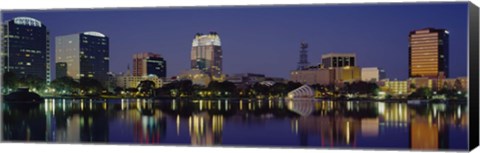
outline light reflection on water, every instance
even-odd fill
[[[48,99],[37,106],[15,105],[8,103],[3,103],[3,139],[9,141],[40,141],[76,143],[80,142],[113,143],[172,144],[201,145],[279,146],[342,147],[371,148],[426,149],[430,150],[447,149],[463,150],[467,149],[467,113],[465,104],[439,104],[409,105],[405,103],[379,102],[363,102],[353,101],[343,102],[302,100],[290,101],[268,100],[264,101],[252,100],[195,100],[191,101],[179,100],[114,99],[110,100],[101,100],[83,99],[79,100],[65,99]]]

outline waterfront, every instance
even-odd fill
[[[3,139],[7,141],[55,142],[64,143],[84,143],[139,144],[184,145],[262,146],[289,147],[333,147],[419,149],[467,149],[467,113],[465,104],[439,104],[409,105],[405,103],[379,102],[288,101],[276,100],[263,101],[251,100],[197,100],[191,101],[169,100],[122,99],[96,100],[48,99],[37,106],[27,107],[21,106],[29,104],[13,105],[3,102]]]

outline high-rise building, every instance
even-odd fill
[[[356,55],[353,53],[330,53],[328,54],[322,55],[322,63],[325,68],[345,67],[349,66],[354,67],[352,66],[356,66],[355,59],[356,59]]]
[[[424,28],[426,29],[415,30],[410,32],[409,37],[409,77],[426,77],[431,78],[448,77],[449,71],[449,32],[444,29]]]
[[[306,42],[302,42],[301,45],[300,56],[300,60],[298,64],[297,70],[300,70],[305,69],[309,67],[308,56],[307,51],[306,49],[308,48],[308,44]]]
[[[205,34],[197,33],[194,38],[192,43],[191,58],[191,68],[201,70],[210,75],[215,76],[220,76],[222,73],[222,52],[221,43],[219,35],[215,32],[210,32],[209,34]]]
[[[67,76],[68,76],[67,73],[67,63],[65,62],[57,62],[56,65],[56,77],[57,79],[60,78]]]
[[[95,79],[103,83],[103,84],[108,80],[109,64],[109,38],[103,34],[98,32],[91,31],[87,32],[68,35],[60,36],[56,37],[56,62],[65,62],[67,65],[67,75],[73,78],[78,80],[85,77]]]
[[[144,53],[138,53],[133,55],[133,75],[136,76],[142,76],[155,75],[159,78],[163,78],[163,80],[166,76],[166,62],[163,57],[159,54],[152,53],[148,52]]]
[[[27,75],[37,77],[46,81],[46,83],[50,83],[51,80],[50,75],[50,47],[49,32],[46,27],[46,26],[36,19],[28,17],[17,17],[3,23],[2,42],[2,55],[3,65],[2,72],[12,72],[20,76],[25,76]]]

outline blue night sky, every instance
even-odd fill
[[[291,6],[214,7],[123,9],[56,10],[44,11],[9,11],[3,12],[3,20],[9,20],[18,16],[27,16],[35,18],[43,22],[51,32],[52,55],[54,55],[54,36],[90,31],[96,31],[106,34],[110,39],[110,72],[124,72],[128,64],[132,64],[132,55],[137,52],[149,51],[162,54],[167,60],[167,75],[172,76],[190,68],[190,55],[191,45],[194,34],[198,32],[205,33],[212,31],[218,32],[222,41],[224,72],[228,74],[245,72],[260,73],[270,76],[289,78],[289,72],[296,68],[299,57],[300,42],[305,41],[309,43],[309,60],[311,64],[320,63],[320,55],[331,52],[353,52],[357,54],[357,65],[364,67],[380,67],[385,69],[389,78],[406,79],[408,74],[408,34],[412,30],[428,27],[447,29],[450,33],[450,77],[466,76],[467,70],[467,2],[450,3],[421,4],[333,5]]]

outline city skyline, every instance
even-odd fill
[[[461,32],[466,26],[466,13],[457,10],[466,8],[468,3],[439,3],[435,4],[346,5],[306,6],[258,7],[194,8],[174,8],[102,10],[90,11],[80,10],[58,11],[31,11],[20,13],[9,11],[3,13],[3,20],[8,20],[14,17],[25,16],[36,18],[49,27],[51,40],[56,36],[84,31],[99,31],[111,37],[111,71],[116,73],[125,71],[128,63],[122,61],[131,61],[131,55],[141,50],[147,50],[164,55],[168,65],[168,77],[178,75],[181,71],[189,69],[189,57],[192,37],[196,32],[215,31],[221,35],[224,58],[224,70],[225,74],[240,73],[258,73],[287,78],[290,71],[296,68],[298,60],[298,44],[303,41],[309,43],[309,60],[312,66],[319,63],[321,55],[333,52],[344,53],[351,52],[357,55],[357,65],[363,67],[383,67],[391,78],[404,79],[408,77],[408,34],[411,30],[429,27],[446,29],[450,31],[450,56],[451,77],[466,76],[466,31]],[[193,16],[207,15],[211,17],[200,20],[195,17],[186,18],[192,11],[196,12]],[[384,58],[385,50],[390,50],[391,58]],[[411,12],[403,14],[397,12],[407,9]],[[390,15],[395,15],[395,22],[391,22]],[[353,24],[358,28],[345,29]],[[142,30],[125,30],[125,29],[137,28]],[[102,22],[106,19],[110,19],[108,23]],[[53,47],[50,52],[55,56]],[[422,11],[424,7],[428,7],[427,11]],[[383,12],[379,16],[374,12]],[[284,18],[294,20],[286,22]],[[197,25],[191,27],[188,23]],[[70,28],[57,28],[61,26]],[[161,21],[167,21],[163,25]],[[402,22],[402,25],[394,25]],[[435,17],[444,15],[442,18]],[[374,29],[378,31],[368,31]],[[124,65],[115,63],[125,63]]]

